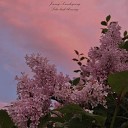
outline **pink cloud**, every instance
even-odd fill
[[[100,0],[98,1],[91,1],[83,0],[79,1],[73,0],[71,1],[81,3],[79,12],[71,12],[67,11],[63,12],[58,11],[58,12],[51,11],[49,5],[51,0],[44,1],[42,0],[17,0],[19,1],[11,0],[0,0],[0,7],[2,11],[0,11],[1,18],[3,18],[4,24],[12,27],[11,37],[16,41],[11,45],[16,45],[17,47],[21,47],[24,51],[28,51],[28,49],[37,49],[35,50],[43,53],[43,54],[60,63],[64,66],[65,60],[68,60],[67,67],[71,67],[69,61],[74,55],[73,50],[76,49],[86,54],[90,47],[99,44],[98,40],[100,36],[100,22],[106,15],[111,14],[115,19],[120,20],[123,25],[128,21],[126,17],[126,8],[122,8],[122,6],[125,7],[125,3],[120,0],[117,2],[109,0],[104,2]],[[57,3],[60,0],[56,0]],[[20,40],[24,39],[24,41]]]
[[[67,39],[68,40],[67,36],[70,37],[70,44],[74,45],[74,40],[76,40],[76,43],[79,44],[83,44],[83,43],[78,41],[79,39],[73,39],[75,38],[84,38],[84,40],[88,40],[84,37],[82,36],[84,31],[87,33],[88,30],[86,30],[82,31],[82,29],[86,28],[88,23],[94,26],[96,22],[95,18],[99,16],[98,12],[97,14],[93,16],[94,19],[92,19],[92,16],[94,12],[93,11],[97,12],[95,7],[94,5],[89,7],[84,1],[81,1],[80,11],[78,13],[64,12],[66,13],[57,12],[59,13],[52,12],[50,11],[48,6],[50,2],[50,0],[44,4],[42,3],[45,3],[41,0],[37,1],[33,0],[31,2],[29,1],[24,1],[18,0],[20,1],[15,3],[11,2],[11,3],[7,0],[5,1],[0,2],[4,4],[0,5],[4,8],[6,8],[4,12],[1,13],[5,21],[6,22],[11,25],[17,29],[22,32],[22,31],[26,33],[25,31],[29,29],[30,29],[31,32],[31,29],[35,30],[35,33],[38,32],[38,35],[42,36],[43,35],[47,37],[49,40],[50,36],[54,37],[52,39],[55,44],[56,44],[56,40],[58,40],[61,43],[63,38]],[[56,39],[56,35],[60,37],[60,39],[61,40]],[[92,4],[92,2],[88,2],[88,4]],[[86,16],[90,16],[90,20],[88,17]],[[28,31],[28,35],[29,37],[29,33]],[[61,45],[63,44],[64,46],[63,42]],[[78,45],[75,46],[78,47]],[[35,38],[37,37],[32,37]]]

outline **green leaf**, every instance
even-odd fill
[[[102,31],[103,35],[104,34],[109,30],[107,28],[103,28]]]
[[[0,128],[16,128],[14,123],[13,122],[11,118],[8,114],[6,110],[0,110]]]
[[[73,85],[77,85],[79,83],[80,79],[80,77],[77,78],[73,80]]]
[[[47,126],[48,122],[50,119],[50,114],[47,114],[47,115],[40,118],[39,122],[40,122],[38,126],[38,128],[42,128],[46,126]]]
[[[92,128],[93,126],[93,122],[92,124],[93,119],[91,117],[87,116],[84,114],[82,114],[81,117],[76,116],[76,117],[70,119],[70,121],[68,123],[68,127],[66,128]]]
[[[124,40],[128,39],[128,35],[127,35],[123,38],[121,39]]]
[[[73,81],[71,80],[68,82],[71,84],[73,84]]]
[[[60,111],[58,112],[62,113],[63,117],[63,120],[68,121],[75,115],[73,114],[81,114],[83,111],[81,107],[75,104],[70,104],[66,105],[63,107],[59,109],[55,110],[52,111]]]
[[[83,64],[80,62],[76,63],[80,66]]]
[[[105,21],[101,21],[101,25],[107,26],[107,22]]]
[[[121,44],[119,44],[119,48],[124,49],[126,49],[128,52],[128,41],[126,41]]]
[[[96,121],[99,126],[104,126],[106,120],[106,116],[103,116],[91,114],[90,116],[92,116]]]
[[[87,60],[88,64],[90,61],[88,58]]]
[[[111,16],[109,14],[106,18],[107,23],[111,18]]]
[[[124,31],[124,35],[123,33],[124,37],[127,35],[127,31]]]
[[[79,55],[79,52],[76,50],[74,50],[77,55]]]
[[[121,48],[126,49],[128,52],[128,42],[127,40]]]
[[[124,122],[121,126],[121,128],[128,128],[128,121]]]
[[[55,122],[59,122],[63,123],[64,121],[64,119],[59,117],[52,117],[51,116],[50,121]]]
[[[64,126],[64,124],[59,122],[56,122],[55,124],[55,128],[63,128]]]
[[[68,104],[70,105],[66,105],[62,108],[61,108],[57,110],[62,113],[65,117],[63,118],[66,119],[68,122],[69,120],[69,128],[89,128],[84,126],[92,125],[92,121],[95,120],[97,125],[100,126],[104,126],[105,120],[106,122],[106,118],[107,117],[103,116],[92,114],[89,113],[84,111],[79,105],[73,104]]]
[[[85,57],[81,57],[80,60],[81,61],[85,59]]]
[[[79,105],[75,104],[70,104],[66,105],[63,107],[59,109],[58,108],[59,112],[63,113],[67,113],[80,114],[82,111],[83,113],[83,110]]]
[[[119,72],[112,74],[111,73],[108,77],[108,82],[113,91],[114,92],[115,92],[120,95],[121,94],[126,94],[124,93],[128,92],[128,71],[121,71],[123,72]]]
[[[82,52],[80,55],[84,55]]]
[[[74,70],[74,72],[79,73],[77,72],[81,72],[81,70]]]
[[[103,106],[99,104],[99,105],[93,109],[94,112],[92,113],[98,115],[107,116],[107,109]]]
[[[79,60],[75,58],[71,59],[74,61],[78,61]]]

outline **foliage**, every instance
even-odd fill
[[[117,92],[115,93],[119,95],[124,95],[127,91],[128,93],[128,78],[127,80],[128,76],[128,71],[122,71],[124,72],[119,72],[114,74],[110,74],[108,78],[108,83],[110,84],[113,91],[113,92]]]
[[[6,110],[0,110],[0,128],[16,128],[13,122],[9,116]]]

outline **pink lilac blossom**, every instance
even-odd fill
[[[61,100],[62,100],[64,104],[68,103],[70,98],[71,92],[72,94],[71,85],[68,83],[69,81],[70,80],[68,76],[64,77],[62,73],[60,73],[57,78],[58,83],[57,84],[54,88],[54,95],[56,99]]]
[[[18,80],[17,87],[17,91],[18,97],[17,101],[13,102],[12,101],[12,105],[8,107],[8,111],[10,115],[14,121],[16,125],[20,128],[26,128],[28,127],[33,128],[37,128],[38,126],[40,117],[44,116],[49,110],[51,102],[51,97],[54,96],[58,98],[59,100],[59,96],[66,101],[69,96],[68,92],[66,90],[67,88],[66,84],[69,80],[69,78],[68,76],[64,76],[62,73],[58,74],[57,73],[55,66],[53,65],[48,64],[48,60],[47,59],[42,57],[39,55],[34,55],[33,53],[33,55],[25,57],[27,65],[31,68],[32,72],[34,73],[32,78],[30,78],[24,73],[23,72],[21,77],[16,77],[17,82]],[[28,121],[30,121],[29,127],[28,125]]]
[[[101,83],[105,83],[104,82],[107,78],[110,73],[118,72],[121,71],[128,70],[128,52],[124,49],[119,48],[119,46],[122,42],[122,40],[120,32],[121,27],[119,26],[117,22],[112,22],[108,27],[108,32],[106,34],[102,35],[100,41],[101,45],[98,47],[91,48],[89,52],[88,51],[88,56],[90,61],[88,61],[86,65],[83,67],[82,65],[81,70],[84,72],[88,72],[96,79]]]
[[[93,108],[97,106],[99,104],[103,104],[101,105],[106,106],[106,97],[108,94],[107,90],[110,88],[107,86],[103,86],[103,85],[98,83],[98,81],[91,79],[83,86],[80,86],[83,88],[76,87],[81,85],[76,85],[78,86],[74,87],[74,90],[70,97],[71,97],[70,102],[78,104],[82,106],[86,109],[90,109],[87,107],[91,106]]]

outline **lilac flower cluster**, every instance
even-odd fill
[[[107,88],[108,87],[105,87],[101,84],[97,83],[99,82],[95,80],[91,80],[87,82],[82,88],[78,88],[78,87],[74,89],[73,93],[71,95],[71,99],[70,99],[72,103],[74,103],[78,104],[84,108],[89,109],[90,109],[89,107],[91,106],[92,108],[91,109],[95,107],[99,104],[101,104],[106,107],[106,96],[108,95]],[[77,86],[79,86],[78,84]]]
[[[121,28],[118,24],[117,22],[113,22],[108,26],[108,30],[105,35],[104,33],[101,37],[100,41],[101,45],[98,47],[91,48],[89,52],[88,53],[89,60],[86,65],[81,67],[81,69],[86,75],[86,72],[89,72],[93,77],[94,78],[100,82],[100,83],[104,83],[110,73],[112,73],[120,71],[128,70],[128,52],[124,49],[119,48],[119,45],[123,42],[121,36],[120,30]]]
[[[79,104],[84,107],[87,108],[91,105],[92,108],[98,106],[96,105],[100,104],[106,107],[106,98],[109,92],[110,88],[107,82],[108,75],[111,73],[117,72],[124,71],[128,70],[128,51],[119,47],[120,44],[123,43],[120,32],[121,27],[119,26],[117,22],[112,22],[108,27],[108,29],[107,33],[103,34],[101,37],[100,41],[101,45],[98,47],[91,48],[89,52],[88,53],[88,57],[89,57],[86,65],[82,65],[81,68],[82,73],[80,76],[80,81],[78,85],[75,88],[72,94],[71,95],[71,102]],[[87,82],[84,84],[83,80]]]
[[[69,81],[69,77],[68,76],[64,76],[62,73],[58,74],[57,73],[55,66],[53,65],[48,64],[48,60],[47,59],[42,57],[39,55],[34,55],[33,53],[33,55],[25,57],[27,65],[31,68],[32,72],[34,73],[32,78],[30,78],[24,73],[23,72],[21,77],[16,77],[16,79],[18,82],[17,87],[17,91],[18,97],[17,101],[13,102],[12,101],[12,105],[8,107],[8,111],[10,115],[15,123],[19,128],[25,128],[29,127],[31,128],[35,128],[38,126],[40,117],[44,116],[49,110],[51,102],[51,97],[54,96],[58,98],[61,95],[60,99],[61,98],[66,100],[67,97],[69,97],[68,92],[67,94],[66,87],[68,86],[64,85]],[[65,92],[61,90],[64,88]]]

